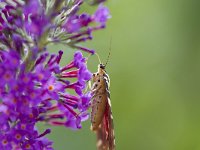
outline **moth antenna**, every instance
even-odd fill
[[[108,56],[106,60],[105,66],[105,68],[109,60],[111,53],[111,46],[112,42],[112,38],[111,36],[110,43],[109,52]]]
[[[89,54],[86,58],[86,65],[88,60],[92,54]]]
[[[96,52],[95,54],[98,58],[100,64],[102,64],[102,63],[98,54]]]

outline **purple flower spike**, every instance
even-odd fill
[[[53,150],[53,142],[47,139],[46,135],[51,133],[51,129],[46,129],[40,133],[36,127],[39,121],[53,126],[63,126],[74,130],[81,129],[83,121],[89,120],[89,109],[92,97],[90,92],[85,92],[87,82],[91,79],[92,75],[88,69],[86,63],[87,59],[83,56],[82,52],[94,54],[94,50],[80,45],[80,43],[93,39],[92,32],[105,28],[106,21],[110,17],[108,9],[101,5],[98,9],[95,14],[81,13],[79,11],[85,1],[79,0],[71,1],[67,4],[62,0],[57,1],[49,5],[45,0],[29,0],[25,1],[13,0],[12,3],[7,0],[0,0],[3,4],[0,9],[0,100],[0,150]],[[68,64],[62,65],[60,64],[66,62],[62,60],[64,55],[68,57],[68,51],[60,51],[56,54],[50,53],[48,49],[50,43],[63,44],[75,50],[73,59]]]

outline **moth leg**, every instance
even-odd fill
[[[91,91],[92,88],[91,81],[88,81],[88,86]]]
[[[92,95],[96,96],[94,95],[101,94],[99,91],[99,89],[103,88],[100,86],[91,90],[92,94]]]
[[[85,87],[85,92],[83,93],[85,93],[89,90],[87,89],[92,90],[91,80],[90,82],[90,80],[86,82],[88,82],[86,89]]]
[[[91,82],[89,81],[87,81],[88,83],[85,89],[84,93],[86,93],[88,91],[88,87],[91,91]]]

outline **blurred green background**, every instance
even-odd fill
[[[109,21],[105,30],[98,31],[94,33],[94,40],[85,44],[90,48],[96,49],[102,61],[105,61],[109,52],[110,42],[112,36],[111,55],[107,67],[107,71],[111,79],[111,97],[115,128],[116,140],[116,150],[200,150],[200,51],[200,0],[109,0],[106,4],[110,9],[112,17]],[[72,131],[69,129],[54,127],[49,138],[55,141],[55,150],[80,150],[95,150],[96,139],[95,134],[90,131],[90,122],[89,120],[83,124],[83,129],[79,131]],[[95,55],[88,60],[89,69],[94,72],[97,70],[98,60]],[[71,59],[74,51],[70,50],[67,54],[65,63]],[[42,130],[47,126],[38,126]],[[64,50],[67,47],[58,47]],[[56,50],[56,45],[51,48]],[[90,12],[95,11],[92,8]]]

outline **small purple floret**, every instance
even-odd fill
[[[111,16],[110,15],[109,9],[106,7],[102,5],[100,5],[95,13],[93,17],[95,18],[93,19],[97,22],[102,23],[104,24]]]

